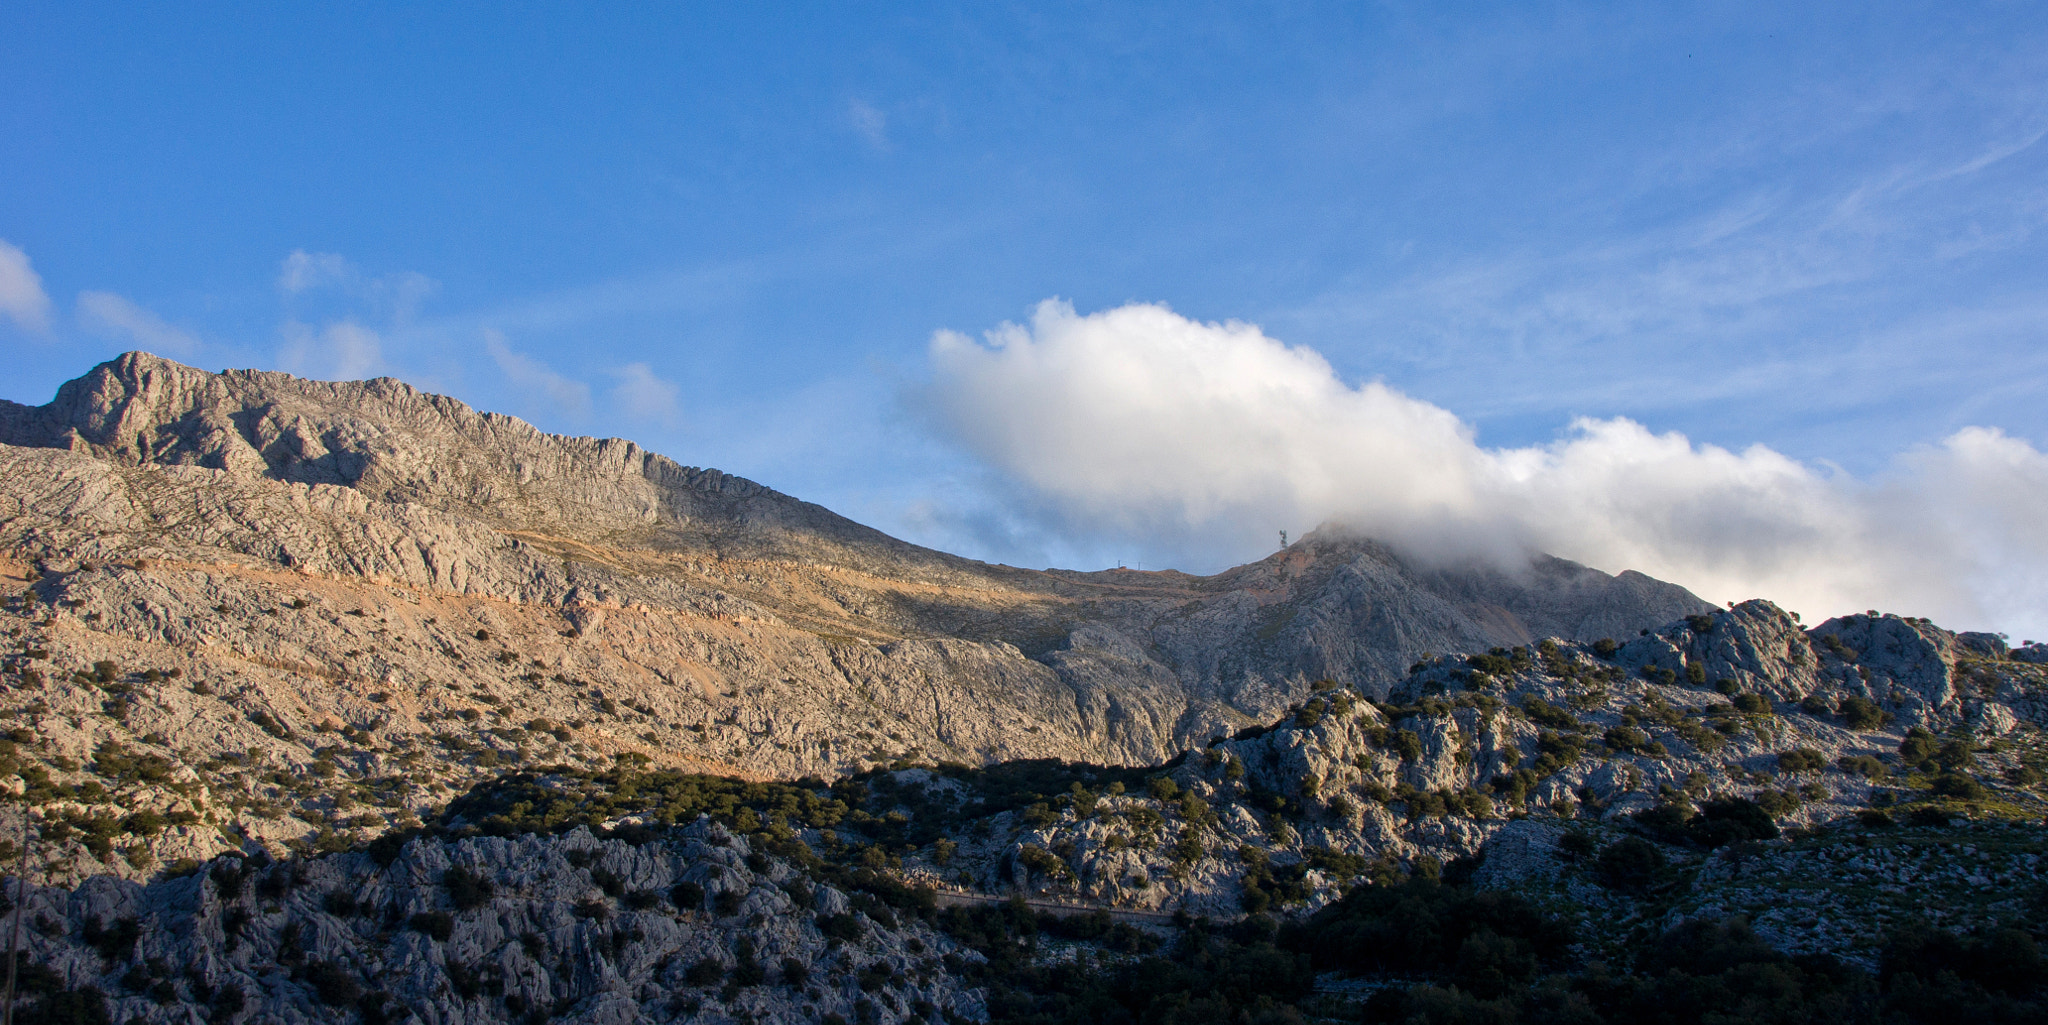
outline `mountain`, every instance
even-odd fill
[[[12,605],[54,667],[114,666],[121,693],[37,713],[62,757],[83,761],[110,735],[78,717],[119,699],[128,739],[158,735],[201,760],[252,749],[293,768],[346,758],[370,776],[404,775],[407,793],[380,805],[422,811],[462,781],[529,758],[607,759],[628,753],[666,764],[758,777],[837,773],[909,756],[969,763],[1036,757],[1147,764],[1271,718],[1325,678],[1380,695],[1425,653],[1630,634],[1710,607],[1678,586],[1541,557],[1522,570],[1419,568],[1383,545],[1328,527],[1261,561],[1206,578],[1176,572],[1038,571],[986,564],[911,545],[746,479],[676,463],[625,440],[561,437],[388,379],[335,384],[258,371],[206,372],[138,352],[98,365],[39,408],[0,402],[0,574],[14,579]],[[148,671],[183,683],[125,680]]]
[[[0,859],[42,885],[0,887],[0,909],[23,909],[22,1021],[351,1022],[1511,1021],[1758,1020],[1826,1021],[2037,1021],[2048,1002],[2048,904],[2032,891],[2048,858],[2048,649],[1874,612],[1807,626],[1764,600],[1717,610],[1671,584],[1540,557],[1519,568],[1423,566],[1333,525],[1268,558],[1212,576],[995,567],[913,546],[745,480],[676,464],[624,441],[559,437],[388,381],[330,384],[252,372],[211,374],[133,353],[65,386],[49,406],[0,405],[0,777],[24,815],[0,832]]]

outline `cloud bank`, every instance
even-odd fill
[[[1869,608],[1931,616],[1947,625],[2048,635],[2048,454],[1995,429],[1974,427],[1896,456],[1887,472],[1863,480],[1801,463],[1760,445],[1737,452],[1651,431],[1628,419],[1581,419],[1555,442],[1530,448],[1487,449],[1455,414],[1379,383],[1347,385],[1313,349],[1284,345],[1248,323],[1197,323],[1158,305],[1135,304],[1084,316],[1060,301],[1046,301],[1025,325],[1003,324],[979,342],[953,331],[935,334],[929,350],[934,376],[926,401],[947,436],[1024,488],[1066,527],[1121,535],[1165,557],[1209,561],[1253,555],[1277,533],[1337,521],[1433,562],[1480,558],[1512,564],[1531,551],[1546,551],[1612,572],[1630,568],[1678,582],[1715,601],[1766,597],[1816,618]]]

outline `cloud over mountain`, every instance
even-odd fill
[[[926,400],[949,437],[1033,493],[1054,517],[1126,537],[1178,558],[1260,538],[1333,519],[1398,544],[1422,558],[1512,560],[1520,551],[1547,551],[1612,571],[1630,568],[1680,582],[1717,601],[1768,595],[1814,616],[1875,607],[2018,631],[2048,627],[2048,534],[2036,517],[2048,503],[2048,457],[2027,441],[1976,426],[1896,456],[1887,472],[1864,479],[1807,465],[1761,445],[1738,452],[1652,431],[1628,419],[1581,419],[1549,445],[1487,449],[1455,414],[1377,382],[1348,385],[1316,351],[1273,340],[1252,324],[1194,322],[1163,306],[1138,303],[1083,316],[1061,301],[1046,301],[1026,324],[1003,324],[979,342],[953,331],[936,334],[930,348],[934,379]]]

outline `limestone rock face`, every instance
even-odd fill
[[[1815,629],[1814,636],[1828,656],[1824,675],[1832,675],[1844,690],[1897,703],[1916,721],[1936,713],[1957,698],[1951,672],[1958,653],[1955,635],[1927,623],[1893,616],[1866,615],[1831,619]]]
[[[460,598],[517,663],[558,675],[568,648],[609,654],[575,678],[659,709],[660,726],[700,725],[695,737],[644,741],[656,758],[676,748],[781,774],[833,770],[910,751],[957,759],[1055,755],[1104,761],[1153,760],[1264,718],[1323,677],[1382,691],[1423,651],[1467,650],[1551,635],[1584,639],[1650,626],[1706,607],[1683,589],[1631,573],[1616,578],[1558,559],[1538,558],[1523,570],[1417,568],[1386,547],[1330,527],[1263,561],[1209,578],[1175,573],[1029,571],[971,561],[913,546],[737,476],[678,464],[623,440],[555,436],[389,379],[331,384],[260,371],[207,372],[131,352],[65,385],[46,407],[0,403],[0,552],[38,571],[38,597],[110,638],[184,648],[228,631],[272,659],[320,666],[408,690],[452,668],[470,690],[492,676],[411,653],[451,648],[450,637],[393,624],[390,642],[366,649],[304,621],[288,631],[217,601],[222,576],[265,580],[266,597],[289,601],[295,576],[363,609]],[[133,566],[139,560],[179,571],[84,573],[82,565]],[[372,663],[343,670],[337,647]]]
[[[937,1009],[969,1019],[981,1018],[981,1000],[944,969],[945,957],[977,959],[916,920],[880,922],[849,908],[845,893],[807,882],[802,874],[715,824],[704,821],[641,847],[576,830],[556,837],[412,841],[386,865],[362,853],[277,864],[224,857],[191,874],[144,886],[101,875],[75,890],[31,890],[26,910],[29,960],[58,972],[66,989],[98,986],[118,1022],[183,1023],[196,1020],[301,1023],[377,1020],[452,1023],[524,1021],[533,1013],[569,1022],[704,1021],[814,1022],[827,1015],[895,1022]]]

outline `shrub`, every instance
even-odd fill
[[[448,940],[452,934],[453,922],[452,916],[445,912],[418,912],[408,919],[408,927],[414,931],[421,932],[434,940],[444,942]]]
[[[1757,802],[1741,798],[1729,798],[1705,802],[1698,815],[1688,822],[1688,830],[1696,842],[1709,848],[1742,841],[1775,839],[1780,833],[1769,811]]]
[[[1788,791],[1768,790],[1756,794],[1755,803],[1774,819],[1795,812],[1803,803],[1802,798],[1796,793]]]
[[[1513,666],[1509,659],[1498,655],[1488,654],[1478,654],[1467,657],[1466,662],[1472,668],[1496,677],[1505,677],[1512,674]]]
[[[1945,770],[1954,771],[1968,768],[1974,765],[1978,746],[1974,741],[1967,738],[1957,738],[1944,743],[1936,752],[1933,759],[1935,763]]]
[[[330,1006],[343,1007],[356,1003],[362,997],[362,989],[353,974],[336,962],[323,960],[310,963],[304,968],[304,980],[312,986],[321,1002]]]
[[[1403,761],[1419,761],[1424,751],[1418,734],[1413,731],[1405,729],[1398,729],[1393,732],[1392,738],[1393,746]]]
[[[859,939],[862,933],[862,928],[858,917],[849,911],[837,914],[816,916],[815,922],[821,933],[829,939],[851,942]]]
[[[1802,747],[1790,751],[1782,752],[1776,757],[1780,772],[1791,773],[1820,770],[1826,766],[1825,756],[1816,749]]]
[[[725,917],[735,915],[740,911],[744,895],[736,890],[724,890],[715,895],[712,902],[713,910],[718,916]]]
[[[1874,780],[1883,778],[1888,771],[1884,763],[1878,758],[1867,755],[1842,756],[1837,763],[1842,770]]]
[[[1903,739],[1898,750],[1902,762],[1909,767],[1919,767],[1931,761],[1940,749],[1938,738],[1926,729],[1917,726],[1911,728]]]
[[[1580,726],[1579,721],[1568,712],[1553,705],[1540,697],[1532,695],[1524,699],[1521,707],[1525,715],[1533,722],[1556,729],[1575,730]]]
[[[339,917],[352,917],[357,912],[357,903],[353,893],[343,889],[337,889],[328,892],[323,899],[323,907],[329,913]]]
[[[1968,775],[1954,772],[1946,772],[1933,779],[1933,790],[1936,794],[1963,800],[1981,800],[1987,793],[1984,787]]]
[[[695,884],[677,884],[668,889],[668,902],[675,905],[677,910],[702,910],[705,906],[705,889]]]
[[[458,910],[470,910],[486,904],[493,897],[494,888],[491,880],[480,874],[458,866],[449,869],[444,873],[442,882],[450,897],[451,901]]]
[[[780,967],[784,983],[793,987],[803,987],[809,979],[809,968],[806,963],[796,957],[783,957],[780,963]]]
[[[1596,863],[1600,878],[1611,888],[1628,891],[1641,891],[1649,888],[1662,876],[1667,866],[1667,858],[1656,845],[1637,837],[1624,837],[1601,850]]]
[[[1939,806],[1921,805],[1912,808],[1907,814],[1909,824],[1916,827],[1945,827],[1951,824],[1952,814]]]
[[[1771,711],[1770,702],[1763,695],[1755,693],[1742,693],[1734,696],[1732,702],[1735,709],[1739,712],[1751,714],[1765,714]]]
[[[1618,751],[1629,752],[1640,752],[1650,744],[1650,738],[1642,730],[1626,725],[1617,725],[1606,730],[1602,738],[1608,746]]]
[[[1614,639],[1604,637],[1592,643],[1591,649],[1595,655],[1603,659],[1611,659],[1618,650],[1619,646]]]
[[[694,963],[686,970],[684,978],[687,984],[694,987],[708,987],[717,985],[725,978],[726,970],[722,962],[713,957],[708,957]]]
[[[1779,835],[1776,825],[1769,814],[1754,802],[1739,797],[1707,802],[1697,813],[1691,813],[1681,804],[1665,804],[1633,815],[1632,819],[1639,827],[1668,842],[1692,844],[1710,849],[1742,841],[1773,839]]]
[[[1880,728],[1891,719],[1890,714],[1885,712],[1874,702],[1867,698],[1857,695],[1844,696],[1837,707],[1849,728],[1859,731],[1868,731]]]

